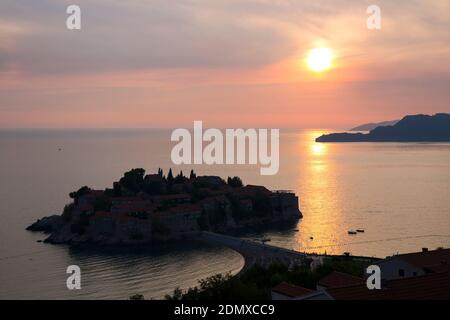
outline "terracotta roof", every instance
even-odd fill
[[[337,287],[347,286],[352,285],[364,283],[364,280],[361,278],[341,272],[334,271],[322,278],[318,283],[320,286],[328,288]]]
[[[283,282],[272,288],[272,291],[289,297],[297,297],[305,295],[314,292],[313,290],[294,285],[284,282]]]
[[[437,266],[437,265],[450,263],[450,249],[439,249],[437,250],[429,251],[412,253],[406,254],[402,254],[395,256],[405,261],[410,264],[419,268],[424,268],[428,266]]]
[[[450,300],[450,272],[444,272],[442,273],[436,273],[413,277],[387,281],[382,290],[368,290],[365,284],[334,288],[330,288],[326,290],[330,296],[337,300]]]
[[[442,264],[433,265],[429,265],[424,268],[425,271],[430,272],[450,272],[450,263],[440,263]]]
[[[241,195],[249,196],[253,196],[258,193],[262,193],[263,194],[268,195],[272,194],[272,192],[263,186],[250,185],[246,185],[248,186],[238,188],[234,188],[231,193],[235,193]]]

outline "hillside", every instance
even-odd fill
[[[321,136],[316,139],[316,142],[450,142],[450,114],[443,113],[439,113],[434,115],[410,115],[406,116],[396,124],[391,126],[379,126],[372,130],[368,134],[356,133],[335,133]]]

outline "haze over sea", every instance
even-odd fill
[[[247,236],[251,238],[271,237],[271,244],[303,251],[336,254],[347,252],[352,254],[382,257],[396,253],[416,251],[422,248],[450,247],[450,143],[369,143],[321,144],[313,142],[316,137],[333,130],[281,130],[280,143],[280,172],[274,176],[260,176],[259,166],[172,166],[170,158],[170,130],[1,130],[0,138],[0,299],[16,298],[57,299],[83,298],[124,299],[138,292],[149,298],[160,298],[178,286],[184,288],[195,285],[198,279],[221,272],[238,272],[244,263],[240,255],[226,248],[203,246],[187,243],[145,248],[85,249],[37,243],[46,235],[24,231],[30,223],[43,216],[59,213],[69,200],[68,193],[84,185],[96,188],[107,188],[126,171],[140,166],[150,172],[162,167],[166,173],[170,166],[177,172],[181,169],[187,174],[192,167],[199,175],[240,176],[246,184],[260,184],[273,190],[280,189],[293,190],[299,196],[301,209],[304,217],[293,230],[271,231]],[[82,270],[82,290],[69,291],[66,287],[66,266],[78,264]],[[365,228],[365,233],[349,236],[347,230]]]

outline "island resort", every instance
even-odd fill
[[[271,191],[262,186],[244,185],[239,177],[228,177],[227,181],[217,176],[197,176],[192,170],[188,178],[181,172],[174,177],[171,168],[166,177],[160,168],[156,174],[145,175],[145,169],[134,169],[125,173],[123,177],[110,188],[103,190],[93,190],[86,186],[70,194],[73,201],[65,206],[61,215],[55,215],[40,219],[26,229],[33,231],[43,231],[51,234],[44,242],[55,243],[131,244],[140,244],[155,241],[165,241],[176,240],[194,235],[201,231],[211,231],[225,233],[234,232],[248,228],[270,224],[296,221],[302,217],[299,207],[298,198],[294,193],[287,191]]]

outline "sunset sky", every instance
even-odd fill
[[[398,0],[394,1],[320,0],[311,1],[297,0],[161,0],[1,0],[0,5],[0,128],[53,128],[192,127],[193,120],[203,120],[206,126],[227,127],[272,127],[345,128],[367,122],[399,119],[405,114],[450,112],[450,0]],[[316,73],[304,63],[310,50],[318,47],[330,48],[334,57],[331,68]],[[67,30],[66,25],[66,9],[71,3],[81,6],[82,30]],[[372,4],[380,5],[382,17],[382,30],[367,30],[367,7]]]

